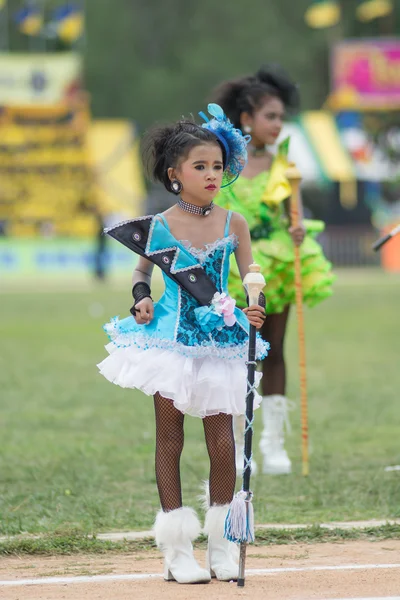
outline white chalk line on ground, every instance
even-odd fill
[[[65,584],[88,583],[99,583],[119,581],[136,581],[149,579],[162,578],[162,574],[152,573],[141,573],[137,574],[99,575],[89,576],[51,577],[31,579],[9,580],[0,581],[0,587],[19,587],[29,585],[44,585]],[[352,564],[348,565],[335,565],[304,567],[272,568],[268,569],[250,569],[246,570],[246,576],[283,574],[288,573],[310,572],[327,571],[349,571],[395,569],[400,569],[400,564],[369,564],[363,565]]]
[[[309,523],[301,524],[288,524],[282,523],[260,524],[256,525],[256,529],[287,530],[309,529],[317,526],[323,529],[331,530],[340,529],[344,530],[359,529],[364,529],[375,528],[390,525],[400,525],[400,519],[388,519],[384,520],[371,520],[363,521],[341,522],[322,523],[314,525]],[[99,533],[95,535],[96,539],[104,541],[131,541],[149,538],[154,538],[154,533],[151,529],[146,531],[127,531],[121,532]],[[18,534],[14,536],[0,536],[0,542],[4,542],[23,539],[40,539],[44,534]]]
[[[395,519],[379,520],[375,520],[344,522],[318,523],[318,527],[329,530],[341,529],[345,530],[358,529],[364,529],[380,527],[388,525],[400,525],[400,519]],[[150,530],[146,531],[115,532],[107,533],[100,533],[96,535],[97,540],[110,541],[121,541],[125,540],[130,541],[141,539],[154,537],[154,532]],[[299,524],[272,523],[270,524],[260,524],[256,525],[256,529],[287,530],[294,530],[314,528],[311,523]]]

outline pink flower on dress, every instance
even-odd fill
[[[224,322],[226,326],[231,327],[236,323],[237,319],[235,313],[236,300],[224,293],[220,294],[216,293],[213,298],[212,303],[214,307],[216,312],[223,317]]]

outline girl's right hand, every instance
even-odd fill
[[[149,298],[144,298],[137,303],[134,310],[135,314],[133,315],[137,324],[141,325],[145,325],[149,324],[152,320],[154,315],[154,306],[153,301]]]
[[[242,310],[244,311],[251,325],[253,325],[256,329],[260,329],[263,325],[265,321],[266,317],[264,308],[258,305],[252,305]]]

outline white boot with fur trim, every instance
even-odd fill
[[[263,457],[263,473],[274,475],[291,473],[291,462],[284,447],[284,434],[285,428],[290,433],[290,425],[288,413],[294,406],[284,395],[272,395],[264,396],[261,404],[264,429],[263,430],[259,446]]]
[[[239,569],[239,548],[235,543],[231,542],[224,538],[225,521],[229,508],[228,504],[223,506],[213,506],[208,509],[206,515],[204,531],[208,536],[207,561],[207,566],[210,571],[211,577],[215,577],[221,581],[228,581],[237,580]]]
[[[188,507],[184,507],[168,512],[160,511],[157,515],[153,529],[157,545],[164,555],[164,579],[168,581],[174,580],[181,584],[202,583],[207,583],[211,579],[209,571],[200,567],[194,557],[192,542],[201,534],[201,526],[198,518],[194,510]]]

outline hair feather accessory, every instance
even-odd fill
[[[226,116],[222,108],[218,104],[212,103],[207,106],[208,113],[212,116],[211,120],[203,111],[198,114],[206,121],[201,126],[214,134],[223,146],[225,153],[224,173],[221,187],[226,187],[234,182],[239,176],[247,162],[247,145],[251,139],[250,135],[243,135],[241,131],[235,128],[231,122]]]

